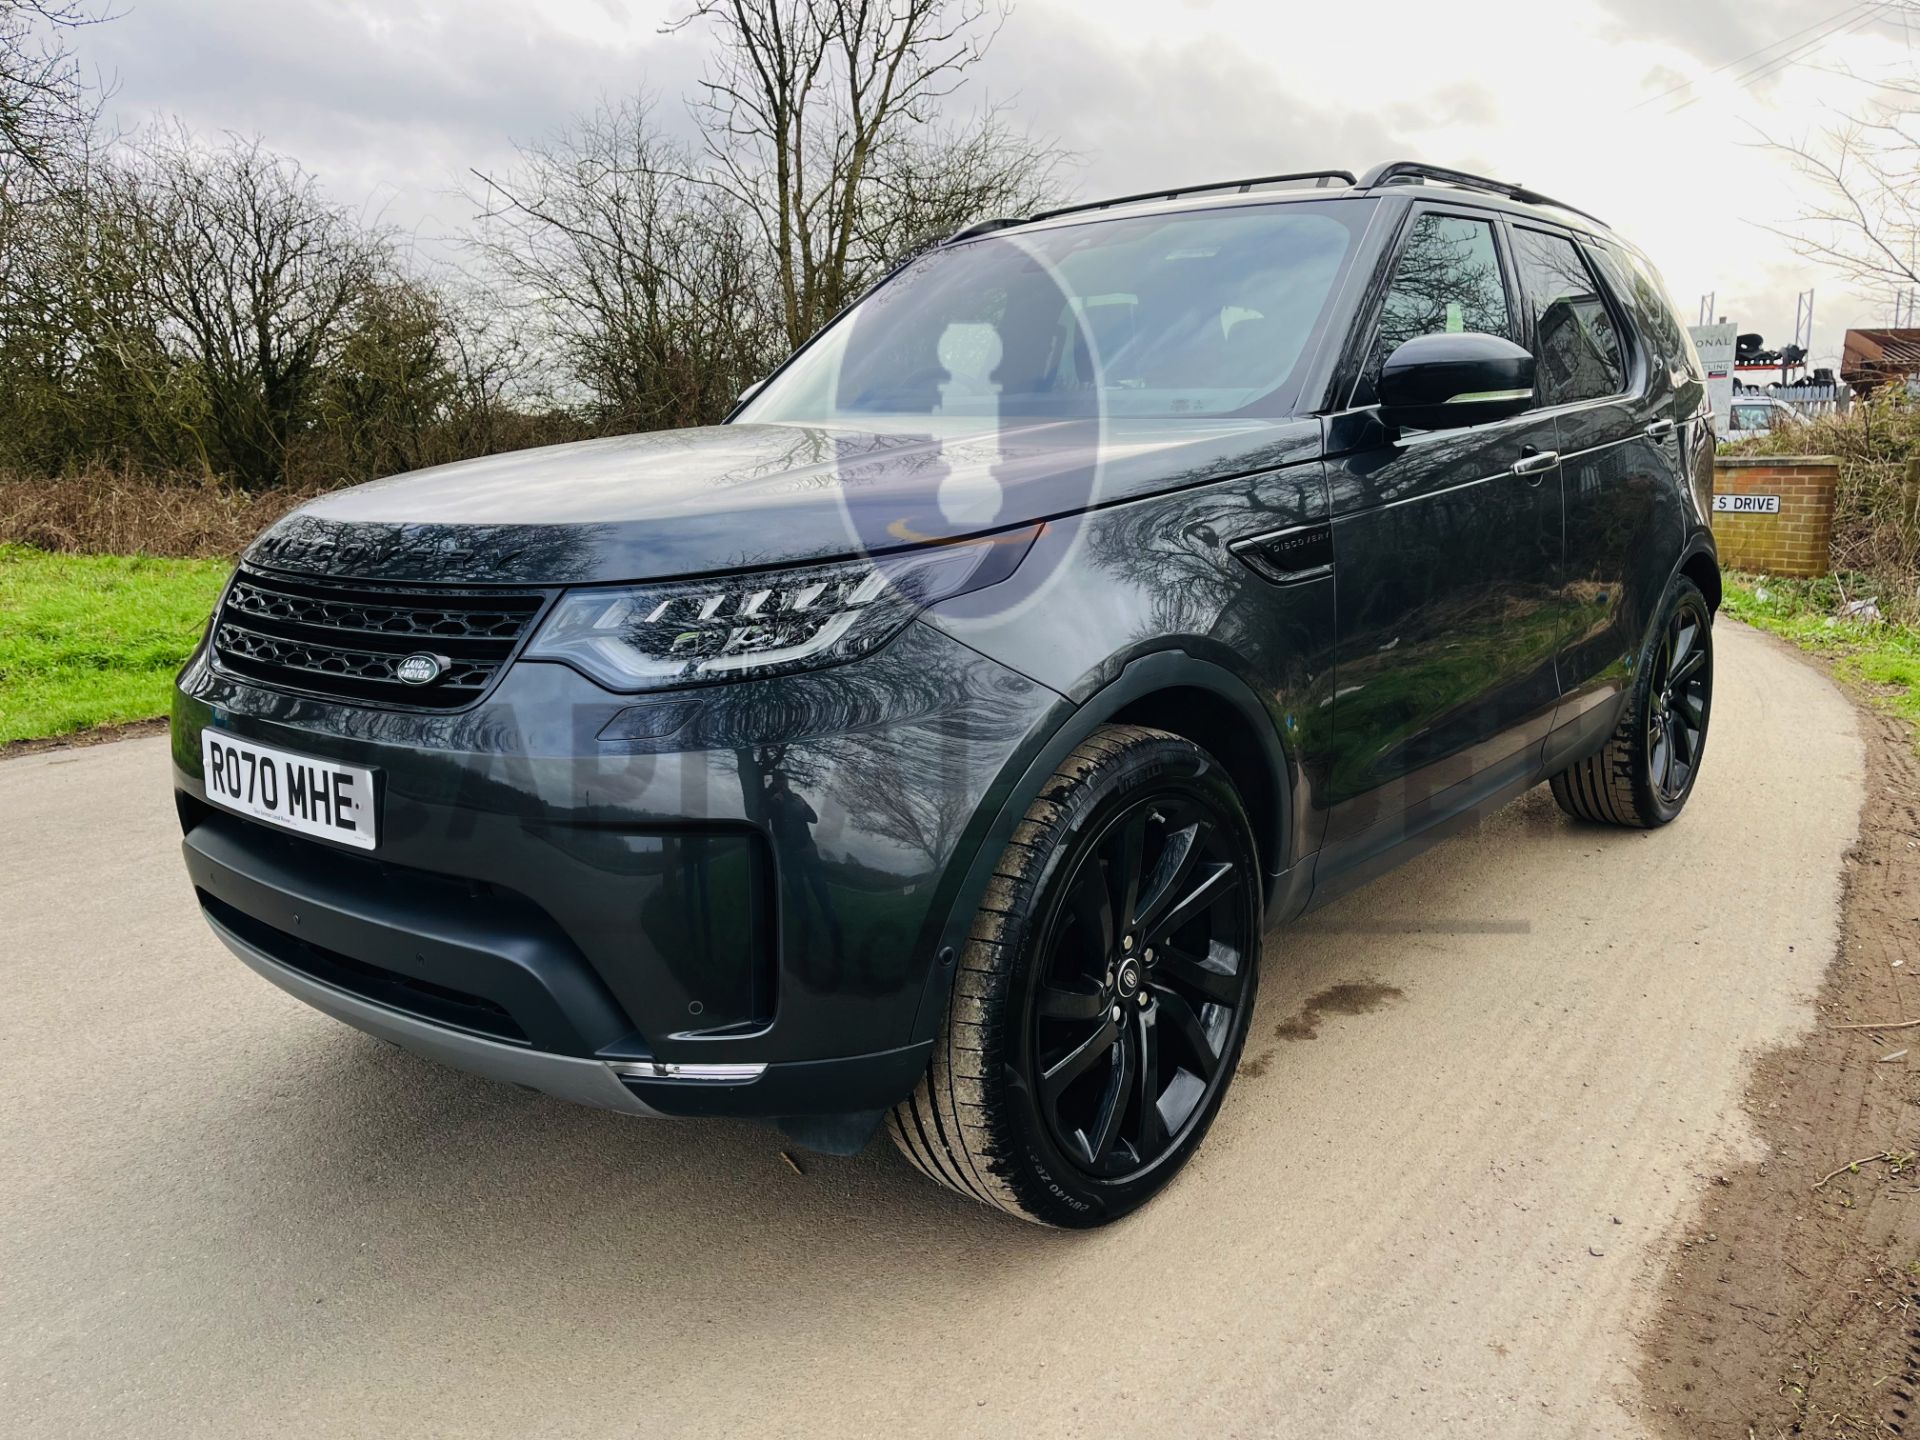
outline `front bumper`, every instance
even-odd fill
[[[314,978],[280,962],[208,914],[209,926],[230,950],[257,973],[313,1008],[428,1060],[494,1079],[521,1085],[575,1102],[636,1114],[657,1114],[621,1081],[609,1062],[537,1051],[447,1027],[387,1007]]]
[[[906,1095],[924,1068],[950,973],[934,957],[996,790],[1057,720],[1061,698],[919,624],[882,651],[834,670],[662,698],[640,722],[609,723],[635,706],[558,665],[520,663],[482,706],[457,714],[413,714],[283,695],[190,662],[175,693],[173,760],[186,866],[211,927],[255,971],[332,1016],[440,1062],[627,1113],[785,1118],[875,1111]],[[301,754],[369,767],[377,772],[381,846],[373,855],[289,834],[207,805],[200,769],[200,730],[209,726]]]
[[[430,1061],[574,1102],[640,1116],[729,1115],[778,1118],[868,1111],[890,1103],[910,1090],[929,1060],[931,1041],[880,1054],[798,1064],[685,1064],[576,1057],[507,1044],[394,1009],[318,979],[275,958],[208,914],[210,929],[250,968],[294,997],[333,1018]]]

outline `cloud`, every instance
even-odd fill
[[[1745,121],[1781,132],[1833,94],[1833,79],[1804,64],[1756,87],[1749,105],[1722,75],[1704,87],[1711,98],[1676,117],[1634,103],[1756,49],[1856,12],[1842,0],[1807,10],[1803,0],[1605,0],[1575,9],[1528,0],[1483,0],[1469,16],[1409,0],[1367,6],[1286,8],[1261,0],[1021,0],[955,106],[1006,101],[1014,118],[1080,155],[1065,179],[1085,198],[1251,175],[1415,157],[1529,181],[1600,211],[1654,253],[1682,292],[1742,290],[1741,310],[1770,334],[1790,329],[1793,293],[1818,281],[1824,329],[1856,311],[1817,268],[1793,261],[1783,242],[1736,219],[1780,219],[1793,210],[1791,175],[1746,145]],[[414,233],[426,258],[447,258],[472,209],[458,194],[472,171],[510,164],[513,140],[541,139],[605,98],[654,93],[656,123],[691,139],[684,103],[705,64],[709,37],[699,26],[662,36],[659,22],[688,8],[684,0],[135,0],[122,17],[79,36],[82,58],[120,80],[112,118],[131,128],[155,113],[176,114],[201,133],[252,133],[316,171],[330,192]],[[1872,25],[1830,42],[1817,59],[1831,65],[1905,55]]]
[[[1652,40],[1673,44],[1709,65],[1722,64],[1853,5],[1809,7],[1801,0],[1645,0],[1601,0],[1596,9],[1613,23],[1602,26],[1602,33],[1615,41]]]
[[[705,51],[697,35],[646,36],[644,45],[573,33],[549,23],[541,7],[500,0],[365,7],[324,0],[202,0],[192,8],[144,4],[85,35],[85,59],[119,80],[110,118],[122,128],[136,128],[156,114],[177,115],[202,134],[259,134],[271,148],[296,156],[343,201],[367,201],[405,228],[421,227],[429,244],[463,217],[467,207],[452,194],[475,168],[494,168],[511,160],[513,142],[545,137],[603,97],[621,98],[647,90],[660,98],[655,115],[665,127],[687,130],[679,96],[693,88]]]
[[[1171,46],[1127,46],[1083,16],[1035,4],[1015,11],[977,72],[975,96],[1009,101],[1014,117],[1081,156],[1080,185],[1087,198],[1149,189],[1156,186],[1367,163],[1407,147],[1373,106],[1330,109],[1291,93],[1272,67],[1255,54],[1223,47],[1211,34]]]
[[[87,35],[87,59],[120,79],[112,118],[129,129],[157,114],[177,114],[198,132],[260,134],[270,147],[298,157],[335,194],[416,233],[425,251],[444,250],[471,210],[456,192],[470,185],[470,171],[511,164],[512,142],[546,137],[600,100],[649,92],[661,126],[691,140],[684,99],[695,91],[708,45],[698,26],[666,35],[611,0],[592,0],[573,26],[556,24],[550,8],[504,0],[419,0],[375,6],[332,0],[203,0],[189,8],[146,3]],[[1330,107],[1292,95],[1271,66],[1204,33],[1174,45],[1134,44],[1060,5],[1036,3],[1017,8],[955,106],[1007,101],[1016,119],[1080,156],[1066,178],[1088,196],[1243,175],[1366,163],[1409,148],[1397,138],[1431,119],[1436,106],[1471,121],[1484,113],[1469,86],[1448,87],[1429,105]]]
[[[1601,0],[1598,9],[1600,38],[1607,43],[1657,42],[1673,46],[1689,54],[1697,65],[1680,72],[1665,64],[1652,65],[1641,82],[1648,96],[1662,95],[1690,79],[1735,86],[1758,99],[1771,97],[1784,88],[1804,85],[1808,67],[1832,63],[1836,54],[1883,48],[1889,36],[1899,35],[1911,45],[1909,18],[1894,4],[1866,0],[1809,7],[1798,0]],[[1690,97],[1685,90],[1671,97],[1676,105]]]

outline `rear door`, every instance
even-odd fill
[[[1570,232],[1515,220],[1510,230],[1537,363],[1538,415],[1554,424],[1562,474],[1567,563],[1559,606],[1564,628],[1557,662],[1563,698],[1546,762],[1556,766],[1564,749],[1578,750],[1612,726],[1678,547],[1678,514],[1670,512],[1678,453],[1671,380],[1592,261]],[[1661,544],[1663,527],[1673,535]]]
[[[1337,627],[1329,826],[1320,879],[1342,869],[1362,879],[1399,841],[1535,770],[1558,694],[1554,657],[1563,632],[1552,606],[1563,563],[1554,418],[1532,414],[1454,431],[1389,433],[1373,407],[1379,366],[1407,338],[1443,331],[1481,331],[1524,342],[1526,330],[1498,217],[1475,209],[1420,202],[1411,208],[1355,360],[1351,408],[1328,419]]]

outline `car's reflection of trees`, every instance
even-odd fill
[[[1084,555],[1118,591],[1138,598],[1139,612],[1126,638],[1135,647],[1172,635],[1212,634],[1222,622],[1230,623],[1229,602],[1245,588],[1227,547],[1233,541],[1324,518],[1319,502],[1322,486],[1317,464],[1289,472],[1237,476],[1208,486],[1203,469],[1185,478],[1200,481],[1202,488],[1182,492],[1168,502],[1127,505],[1099,512],[1085,520]],[[1229,456],[1214,467],[1231,473],[1236,464]]]
[[[1624,380],[1620,343],[1611,316],[1578,252],[1568,240],[1520,227],[1515,233],[1517,258],[1537,301],[1545,300],[1535,319],[1540,368],[1537,384],[1543,403],[1556,404],[1578,398],[1601,397],[1615,392]]]
[[[1375,515],[1372,551],[1392,555],[1392,564],[1374,564],[1372,556],[1343,556],[1336,792],[1351,795],[1494,723],[1486,710],[1504,679],[1538,672],[1604,620],[1605,596],[1591,576],[1573,573],[1557,526],[1537,524],[1528,497],[1501,494],[1502,474],[1470,475],[1471,466],[1485,463],[1481,438],[1469,430],[1460,436],[1419,436],[1422,464],[1396,464],[1412,452],[1387,434],[1338,463],[1336,509],[1356,515],[1411,498],[1419,503]],[[1414,336],[1453,328],[1515,334],[1498,269],[1459,223],[1432,217],[1419,221],[1400,259],[1359,398],[1372,398],[1371,378],[1394,348]],[[1606,367],[1601,350],[1617,341],[1587,271],[1569,245],[1532,244],[1522,231],[1523,259],[1559,293],[1543,319],[1542,394],[1548,403],[1568,385],[1592,386]],[[1438,489],[1435,476],[1485,481],[1458,489]],[[1480,584],[1462,586],[1462,576],[1480,576]]]
[[[1206,657],[1223,662],[1248,681],[1288,748],[1312,775],[1328,742],[1332,680],[1333,611],[1331,583],[1319,580],[1296,587],[1274,586],[1243,566],[1230,551],[1231,542],[1326,520],[1321,468],[1316,462],[1265,473],[1235,474],[1245,458],[1225,455],[1215,463],[1227,476],[1207,487],[1182,492],[1166,501],[1116,507],[1087,517],[1083,561],[1101,571],[1101,589],[1129,611],[1120,650],[1144,650],[1164,646],[1179,637],[1194,637]]]
[[[539,577],[526,583],[559,584],[596,578],[596,562],[617,528],[605,523],[464,525],[348,522],[297,511],[270,528],[247,553],[247,559],[263,565],[318,575],[349,583],[359,579],[376,586],[383,580],[452,585],[515,583],[514,576]]]
[[[941,464],[942,438],[930,432],[772,425],[735,427],[757,438],[776,433],[781,443],[764,447],[733,468],[719,471],[703,482],[708,489],[729,489],[743,480],[782,476],[777,493],[848,490],[850,502],[861,488],[913,476]]]
[[[1371,351],[1364,367],[1359,396],[1362,404],[1373,400],[1380,367],[1399,345],[1418,336],[1458,329],[1514,338],[1515,332],[1489,227],[1483,222],[1431,215],[1418,220],[1400,257]],[[1457,310],[1459,324],[1448,323]],[[1474,229],[1466,234],[1458,229],[1467,225]],[[1484,248],[1473,242],[1484,235]]]
[[[1007,755],[1049,700],[1041,688],[915,625],[875,655],[858,662],[760,685],[717,686],[674,745],[735,755],[745,815],[763,833],[786,832],[778,857],[789,968],[808,984],[878,993],[896,986],[912,964],[919,895],[936,879]],[[841,815],[854,840],[839,844]]]

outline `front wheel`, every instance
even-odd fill
[[[1713,677],[1711,612],[1699,587],[1683,576],[1675,581],[1619,725],[1602,750],[1551,777],[1553,797],[1568,814],[1584,820],[1641,828],[1656,828],[1674,819],[1685,805],[1696,780],[1704,753],[1711,708]]]
[[[1198,1147],[1222,1100],[1238,1061],[1255,996],[1262,901],[1254,842],[1241,800],[1220,765],[1196,745],[1167,733],[1130,726],[1104,726],[1073,752],[1042,790],[1001,859],[971,933],[928,1074],[888,1119],[891,1137],[918,1169],[950,1188],[1037,1223],[1080,1228],[1102,1225],[1137,1208],[1166,1185]]]

